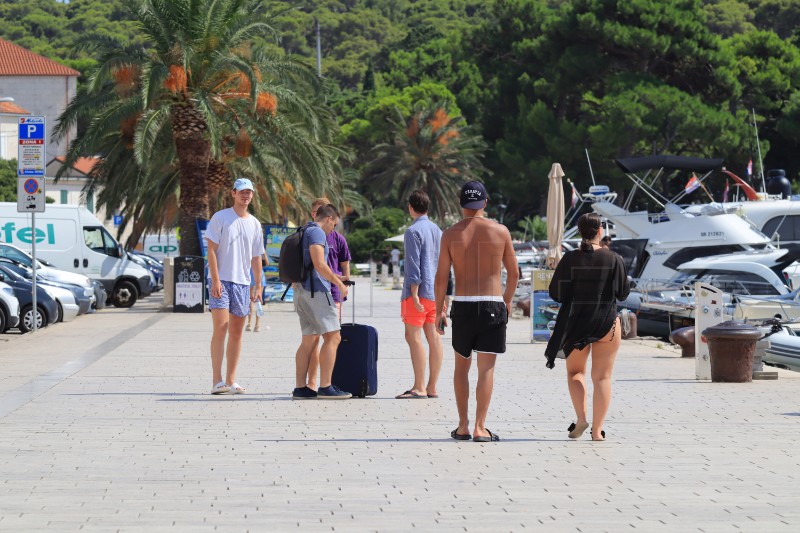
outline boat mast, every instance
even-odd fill
[[[756,117],[754,108],[752,108],[753,120],[753,124],[757,143],[757,147],[759,162],[759,166],[761,174],[762,188],[762,192],[766,193],[763,162],[760,146],[760,143],[758,134],[758,130],[756,122]]]
[[[592,168],[591,162],[588,151],[588,148],[585,148],[586,157],[587,157],[588,166],[590,171],[590,175],[592,180],[593,186],[596,185],[596,184]]]

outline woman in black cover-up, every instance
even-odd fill
[[[548,359],[547,367],[552,368],[556,353],[562,348],[567,358],[566,363],[570,396],[578,419],[569,429],[569,438],[578,438],[589,427],[586,414],[587,394],[585,380],[585,369],[590,350],[592,355],[592,379],[594,387],[592,440],[604,440],[603,424],[611,400],[611,377],[614,361],[621,341],[621,326],[617,316],[616,301],[625,299],[629,294],[630,286],[621,257],[610,249],[601,247],[600,242],[604,232],[598,214],[583,214],[578,221],[578,228],[583,239],[579,249],[566,254],[558,264],[549,288],[550,298],[562,304],[545,353]]]

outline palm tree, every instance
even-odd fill
[[[443,221],[447,213],[458,213],[458,192],[465,181],[481,179],[487,172],[481,161],[486,145],[481,137],[472,133],[460,116],[450,117],[446,107],[440,104],[429,107],[418,107],[411,118],[407,119],[397,110],[398,119],[392,121],[395,130],[393,143],[378,145],[370,151],[371,159],[365,170],[364,175],[372,191],[384,196],[390,191],[396,191],[399,199],[406,199],[414,189],[420,189],[426,192],[431,200],[430,216]]]
[[[195,220],[209,218],[209,204],[230,188],[234,175],[251,177],[265,196],[259,200],[274,206],[287,183],[297,189],[302,185],[313,191],[325,189],[337,174],[340,151],[333,144],[335,121],[329,110],[320,103],[322,82],[310,67],[293,60],[270,55],[255,46],[259,39],[270,39],[277,35],[261,0],[125,0],[145,38],[145,45],[127,45],[109,37],[92,38],[83,45],[97,51],[98,64],[85,90],[75,97],[60,118],[55,132],[63,137],[77,121],[88,119],[88,127],[71,143],[63,169],[81,157],[98,154],[103,158],[92,173],[92,187],[103,186],[98,202],[127,214],[126,219],[134,219],[134,233],[170,225],[164,215],[174,215],[177,205],[182,254],[198,255],[199,249]]]

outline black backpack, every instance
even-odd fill
[[[292,283],[301,283],[308,278],[313,270],[313,263],[308,265],[304,263],[303,242],[303,238],[309,224],[306,224],[284,240],[281,246],[279,258],[279,277],[282,282],[289,284],[283,294],[281,300],[284,300],[287,293]],[[313,277],[312,279],[311,291],[313,296]]]

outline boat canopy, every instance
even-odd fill
[[[633,158],[617,159],[614,161],[625,173],[630,174],[645,170],[658,169],[666,169],[685,170],[701,172],[705,172],[717,169],[723,166],[724,159],[713,159],[666,155],[649,156]]]

